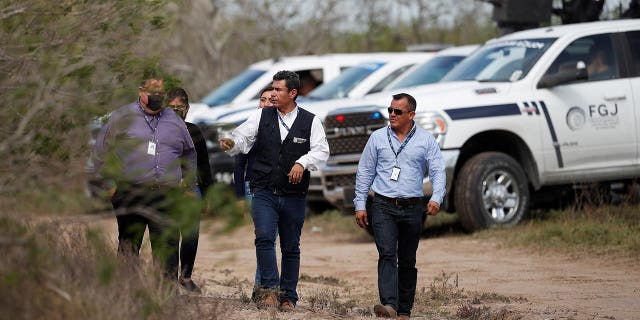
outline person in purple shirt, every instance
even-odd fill
[[[175,112],[164,108],[165,93],[163,80],[155,76],[150,76],[142,82],[138,90],[138,100],[114,111],[97,136],[92,155],[95,174],[110,186],[111,201],[115,210],[118,228],[118,253],[121,255],[130,254],[138,256],[145,229],[148,225],[154,261],[164,264],[166,275],[172,281],[176,281],[178,260],[178,230],[171,215],[177,193],[193,193],[196,179],[196,151],[184,121],[177,116]]]

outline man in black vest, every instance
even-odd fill
[[[223,138],[219,140],[222,149],[232,156],[241,152],[246,154],[255,145],[256,154],[251,183],[254,193],[251,211],[254,223],[256,254],[261,277],[258,308],[279,307],[281,311],[293,311],[298,298],[296,289],[299,277],[300,257],[299,242],[305,214],[306,194],[308,190],[310,174],[308,170],[316,170],[329,157],[329,148],[320,119],[311,113],[297,106],[296,100],[301,84],[297,74],[290,71],[280,71],[273,76],[271,100],[276,108],[265,108],[257,111],[232,132],[233,139]],[[277,234],[279,234],[282,257],[281,264],[281,277],[278,276],[276,256],[273,250]]]

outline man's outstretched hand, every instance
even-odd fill
[[[228,138],[221,138],[217,141],[219,141],[221,148],[225,152],[231,149],[232,149],[235,144],[235,143],[232,139]]]

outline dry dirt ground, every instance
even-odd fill
[[[461,233],[433,238],[422,237],[417,256],[418,288],[412,319],[640,319],[640,269],[637,261],[615,258],[532,253],[524,249],[507,248],[496,241],[479,240]],[[215,304],[213,319],[373,319],[372,306],[378,302],[377,289],[377,252],[371,239],[365,234],[349,235],[306,223],[302,236],[301,251],[301,279],[298,290],[301,299],[295,312],[291,313],[258,310],[249,300],[255,269],[255,259],[252,224],[247,225],[227,234],[216,233],[213,223],[204,221],[202,227],[194,280],[204,288],[202,295],[188,297],[189,300],[205,304]],[[115,221],[108,220],[105,224],[115,239]]]

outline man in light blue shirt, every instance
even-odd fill
[[[370,189],[375,193],[371,208],[371,223],[377,248],[379,253],[378,268],[378,284],[381,303],[374,306],[374,311],[378,317],[408,319],[413,305],[417,280],[416,253],[423,224],[424,203],[423,198],[423,178],[427,172],[432,185],[433,192],[425,211],[430,215],[437,215],[445,194],[445,164],[437,142],[429,132],[417,126],[413,120],[416,108],[416,101],[411,95],[404,93],[393,95],[389,113],[390,125],[377,130],[370,136],[359,163],[356,179],[355,198],[356,221],[360,227],[365,228],[369,223],[366,207],[367,196]]]

